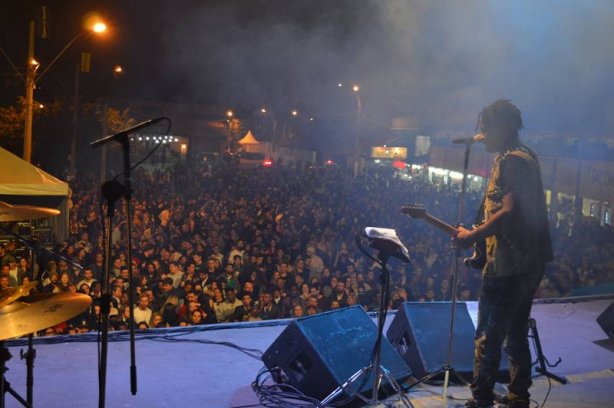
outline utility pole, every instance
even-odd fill
[[[76,62],[75,79],[73,102],[72,132],[70,147],[70,176],[75,177],[76,160],[77,150],[77,127],[78,121],[79,99],[79,87],[80,71],[81,67],[79,61]]]
[[[24,141],[23,159],[30,163],[31,162],[32,140],[33,105],[33,97],[35,85],[35,76],[38,65],[34,59],[35,22],[32,19],[29,24],[29,41],[27,67],[26,80],[25,109],[25,118]]]

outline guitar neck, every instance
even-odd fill
[[[439,219],[428,214],[424,214],[421,218],[428,223],[445,232],[450,236],[454,236],[458,233],[458,229],[451,225]]]

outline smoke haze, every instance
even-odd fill
[[[524,111],[526,130],[602,134],[614,131],[614,40],[614,1],[605,0],[275,0],[93,1],[75,2],[60,0],[50,5],[50,19],[59,14],[60,23],[50,24],[50,39],[59,38],[58,44],[37,45],[37,52],[57,51],[76,31],[68,22],[92,7],[114,18],[116,24],[108,37],[115,52],[113,61],[125,64],[130,83],[124,84],[126,97],[223,104],[251,113],[264,106],[279,113],[295,108],[321,119],[352,115],[357,105],[349,85],[359,83],[364,116],[388,126],[395,117],[406,117],[419,129],[446,131],[471,131],[480,108],[499,98],[511,99]],[[25,43],[15,43],[15,32],[4,35],[1,45],[12,55],[11,48],[25,51]],[[1,19],[11,26],[17,25],[9,12]],[[17,24],[25,30],[27,25],[20,18]],[[63,72],[60,61],[55,72]],[[347,86],[338,89],[339,81]],[[24,56],[13,57],[20,62]]]

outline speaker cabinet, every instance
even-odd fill
[[[447,364],[451,306],[451,302],[429,302],[425,303],[407,302],[400,307],[387,332],[387,337],[395,349],[410,367],[415,377],[421,379],[426,375],[435,373]],[[451,366],[456,373],[468,381],[472,380],[475,327],[467,309],[466,303],[456,303],[452,347]],[[506,381],[509,377],[507,359],[502,353],[499,381]],[[432,379],[439,379],[443,377],[438,376]]]
[[[608,336],[609,338],[614,339],[614,303],[612,303],[607,309],[598,316],[597,321],[599,325]]]
[[[322,400],[350,378],[354,374],[369,364],[377,335],[376,325],[359,305],[302,318],[292,321],[288,326],[265,352],[262,359],[267,368],[272,370],[278,368],[288,377],[288,382],[306,395]],[[383,336],[381,350],[381,365],[388,370],[398,382],[403,382],[412,375],[408,366],[395,351],[387,339]],[[355,383],[354,391],[360,386],[360,393],[366,393],[372,390],[373,377],[371,373],[364,381],[364,376]],[[348,394],[342,394],[337,398],[346,398]]]
[[[395,349],[408,364],[416,378],[421,378],[442,368],[447,362],[447,353],[448,347],[451,306],[449,302],[437,302],[419,303],[407,302],[400,307],[387,332],[387,337]],[[464,376],[472,373],[473,362],[474,334],[475,330],[465,303],[457,303],[455,314],[454,330],[451,365],[457,373]]]

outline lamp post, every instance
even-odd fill
[[[27,162],[31,162],[32,138],[33,107],[34,95],[34,91],[36,84],[55,63],[67,50],[72,44],[83,36],[91,34],[91,32],[100,33],[106,31],[106,25],[101,22],[97,22],[88,30],[81,32],[71,39],[47,66],[37,78],[36,72],[40,65],[34,58],[35,34],[35,23],[32,19],[29,24],[29,39],[27,69],[26,77],[25,104],[24,148],[23,157]]]
[[[119,65],[114,66],[112,72],[105,72],[96,79],[93,82],[80,96],[80,77],[81,67],[79,61],[77,61],[75,71],[75,80],[73,101],[72,131],[70,145],[70,163],[69,174],[74,178],[76,169],[78,136],[78,116],[80,101],[102,78],[110,74],[112,74],[115,78],[123,74],[123,68]],[[103,146],[103,150],[105,150],[107,146]]]
[[[359,85],[355,84],[352,88],[356,98],[357,109],[356,116],[355,144],[354,151],[355,156],[354,169],[354,176],[356,177],[359,171],[360,155],[360,124],[361,118],[362,104],[359,91],[360,91]]]
[[[232,152],[232,119],[235,113],[231,110],[227,110],[226,112],[228,128],[227,143],[227,150],[230,155]]]
[[[261,127],[263,134],[267,135],[269,141],[271,141],[272,145],[276,147],[277,135],[277,113],[264,106],[259,109]],[[283,138],[283,132],[282,134],[282,140]]]

